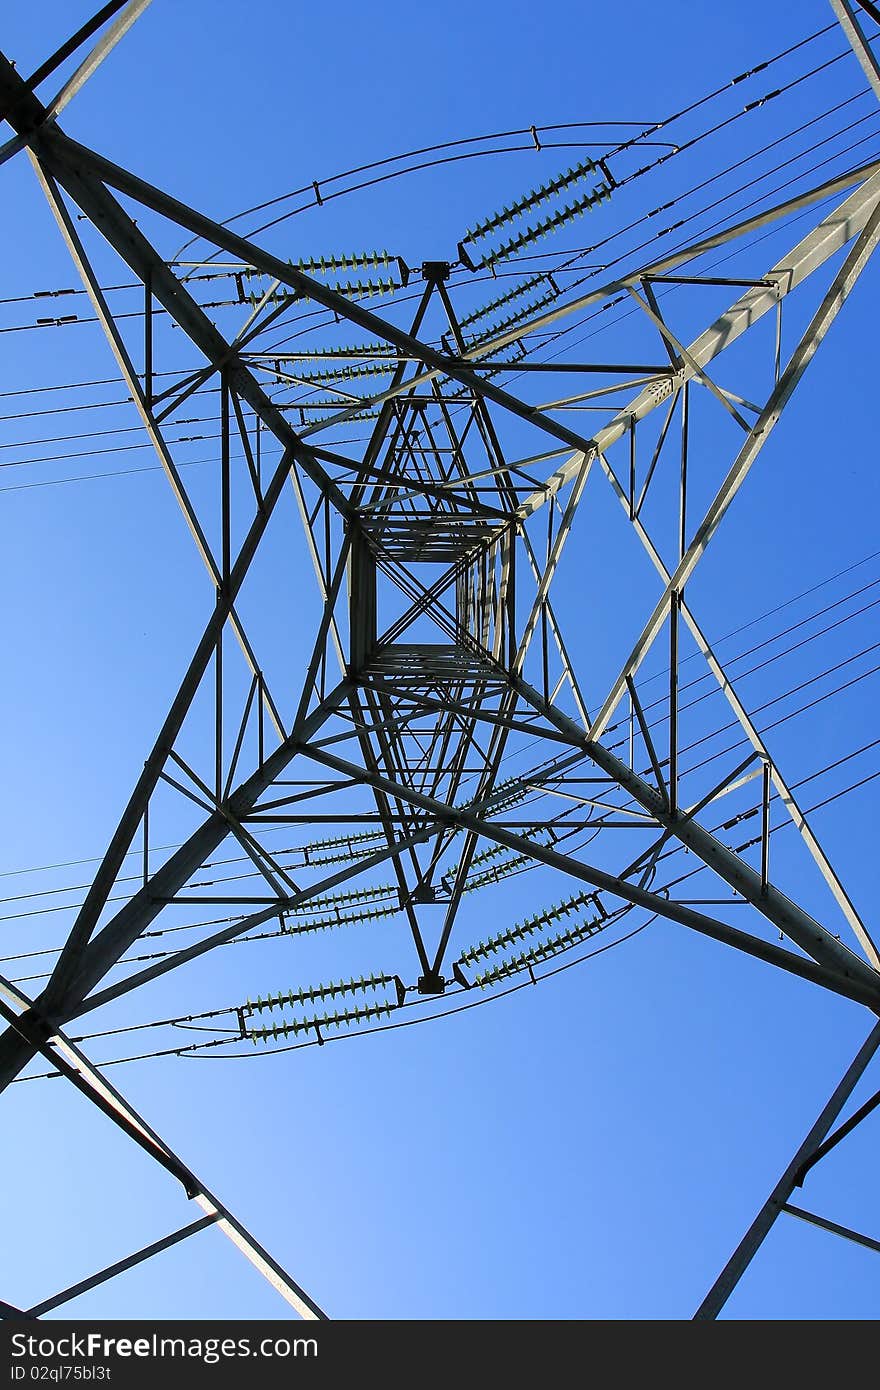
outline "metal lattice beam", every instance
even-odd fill
[[[62,1032],[67,1022],[123,997],[386,863],[390,867],[424,996],[446,992],[449,953],[482,844],[570,877],[626,906],[678,923],[872,1010],[880,1012],[880,958],[869,934],[693,613],[689,590],[702,557],[880,241],[880,164],[849,172],[566,303],[470,342],[464,338],[447,262],[424,262],[424,286],[408,331],[67,136],[54,120],[149,2],[102,10],[114,22],[53,101],[41,102],[32,89],[101,27],[87,26],[26,83],[0,55],[0,110],[16,132],[0,160],[25,149],[209,577],[215,606],[46,987],[33,1001],[8,987],[0,1052],[0,1090],[41,1054],[182,1183],[206,1215],[29,1310],[36,1317],[212,1224],[218,1224],[302,1316],[322,1317],[320,1309],[171,1152]],[[584,689],[551,598],[594,483],[608,482],[660,579],[657,601],[607,690]],[[504,349],[620,292],[629,295],[654,337],[652,352],[614,363],[563,364],[567,372],[618,379],[635,395],[589,437],[559,422],[558,410],[607,395],[607,385],[540,405],[493,382]],[[365,397],[330,384],[331,415],[296,430],[269,389],[263,335],[294,302],[308,300],[378,341],[390,364],[390,385]],[[321,601],[315,637],[294,701],[273,689],[241,616],[242,602],[270,528],[280,524],[289,479]],[[691,633],[750,747],[684,805],[679,667],[684,628]],[[122,203],[122,197],[268,279],[237,333],[224,332]],[[219,536],[213,543],[175,460],[167,429],[180,407],[212,380],[220,391]],[[805,1165],[821,1157],[833,1122],[880,1041],[876,1028],[699,1313],[714,1317],[781,1210],[833,1227],[787,1202]],[[773,879],[769,857],[770,805],[774,787],[823,875],[862,953],[790,898]],[[319,878],[286,867],[262,837],[317,803],[316,818],[378,827],[369,851]],[[700,257],[839,193],[847,195],[761,276],[743,281],[698,274]],[[167,907],[234,900],[243,911],[233,923],[120,980],[111,974]],[[740,433],[734,455],[696,525],[688,517],[689,481],[706,463],[692,437],[691,404],[697,391]],[[751,914],[747,932],[653,885],[665,847],[683,848]],[[144,371],[110,305],[72,206],[144,287]],[[772,311],[778,316],[773,383],[757,406],[721,384],[727,352]],[[704,822],[717,799],[752,785],[760,777],[760,866]],[[743,292],[688,344],[657,297],[665,286],[734,286]],[[197,874],[229,837],[242,849],[260,885],[239,898],[199,896]],[[157,305],[207,363],[156,395]],[[151,867],[150,812],[160,786],[185,801],[193,829],[159,867]],[[781,305],[842,257],[785,366],[781,358]],[[503,759],[527,740],[543,751],[513,782],[543,808],[517,825],[503,820]],[[580,827],[602,832],[602,863],[556,843],[560,819],[540,800],[557,794],[582,807]],[[678,427],[672,552],[651,537],[642,515],[656,494]],[[668,637],[669,675],[661,716],[639,698],[639,668],[663,633]],[[182,747],[186,721],[207,689],[213,694],[212,758],[201,764]],[[361,456],[346,457],[314,440],[369,408],[377,416]],[[877,63],[849,0],[830,0],[873,88],[880,95]],[[507,448],[507,430],[533,429],[556,465],[546,477]],[[144,878],[120,908],[112,904],[120,871],[139,834],[144,838]],[[233,701],[223,638],[232,635],[244,657],[250,684],[245,703]],[[247,503],[233,499],[232,439],[240,440],[250,490]],[[629,700],[629,760],[610,741],[612,720]],[[639,485],[639,429],[663,419]],[[295,355],[274,366],[280,383],[309,383]],[[280,452],[264,481],[258,451],[262,429]],[[431,943],[422,908],[444,904],[443,925]],[[601,786],[602,797],[578,796],[578,778]],[[296,781],[302,764],[322,772],[315,785]],[[797,949],[764,939],[768,923]],[[328,681],[328,653],[335,656],[342,678]],[[526,382],[552,365],[528,362]]]

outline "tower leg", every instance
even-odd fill
[[[822,1143],[855,1088],[880,1045],[880,1022],[873,1028],[792,1160],[733,1254],[694,1315],[694,1320],[712,1320],[716,1319],[762,1244],[798,1183],[801,1172]]]

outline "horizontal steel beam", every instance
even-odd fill
[[[688,354],[697,368],[704,368],[863,230],[880,196],[880,172],[879,168],[852,194],[830,213],[786,255],[780,258],[760,281],[749,289],[689,345]],[[637,423],[666,401],[678,387],[696,375],[694,367],[684,364],[677,372],[641,390],[590,442],[597,454],[606,451]],[[545,484],[522,502],[519,511],[524,516],[529,516],[578,474],[584,457],[579,451],[557,468]],[[633,276],[627,283],[637,283],[639,277]]]
[[[671,813],[664,797],[625,763],[601,744],[591,740],[572,719],[543,700],[539,693],[519,678],[514,683],[524,699],[560,731],[567,733],[573,746],[579,747],[659,823],[813,958],[837,973],[858,981],[869,993],[880,989],[880,975],[810,916],[771,884],[764,885],[759,874],[686,812]]]
[[[252,930],[346,883],[377,866],[402,855],[413,846],[427,841],[436,831],[436,825],[429,824],[409,834],[396,836],[392,842],[371,854],[349,861],[344,868],[277,902],[235,922],[210,936],[176,952],[171,956],[126,977],[96,994],[90,994],[78,1005],[71,1009],[67,1021],[93,1011],[194,960],[216,948],[244,936]]]
[[[583,447],[582,435],[542,416],[539,411],[470,370],[459,357],[452,357],[426,344],[328,286],[313,279],[286,262],[189,207],[92,150],[70,139],[54,126],[33,134],[28,142],[63,187],[83,206],[75,189],[84,187],[93,191],[102,187],[103,197],[110,197],[102,183],[110,185],[198,236],[202,236],[303,296],[388,342],[434,371],[467,385],[478,397],[484,397],[573,447]],[[365,408],[361,402],[349,411],[339,412],[340,420]],[[0,69],[0,101],[3,97],[3,75]],[[93,216],[88,206],[82,209]]]
[[[302,747],[303,756],[352,777],[393,797],[429,812],[440,824],[467,830],[645,909],[754,956],[869,1007],[880,1010],[880,978],[866,967],[867,981],[856,968],[864,963],[852,956],[853,967],[847,964],[846,972],[801,957],[699,913],[688,907],[643,889],[619,877],[512,833],[484,816],[466,808],[450,806],[380,774],[367,771],[323,749]]]

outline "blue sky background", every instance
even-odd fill
[[[535,989],[429,1026],[249,1061],[144,1061],[112,1073],[126,1095],[332,1316],[356,1318],[688,1318],[870,1028],[864,1010],[661,922],[630,943]],[[326,18],[270,0],[249,6],[157,1],[65,115],[65,130],[217,217],[382,154],[484,131],[586,119],[653,122],[829,21],[827,4],[655,5],[451,5],[438,15],[396,3],[371,11],[342,0]],[[8,872],[101,854],[212,601],[203,571],[162,476],[157,473],[6,491],[1,502],[5,621],[3,862]],[[869,423],[877,268],[865,274],[705,561],[693,601],[710,636],[722,636],[876,551],[877,485]],[[14,1087],[3,1099],[4,1299],[24,1307],[192,1218],[180,1190],[69,1088],[58,1080]],[[290,256],[334,245],[392,243],[412,261],[454,255],[455,230],[521,188],[520,180],[489,162],[431,179],[393,182],[295,225]],[[880,1266],[870,1253],[783,1219],[726,1310],[734,1318],[876,1317]],[[283,1307],[221,1236],[210,1231],[70,1306],[75,1317],[272,1317]],[[563,574],[559,602],[579,658],[611,673],[654,589],[615,570],[616,547],[630,541],[598,496],[581,538],[585,570]],[[75,272],[23,156],[2,169],[4,296],[75,283]],[[770,746],[791,781],[872,738],[877,686],[868,680],[780,729]],[[116,373],[95,325],[3,335],[6,390]],[[810,1178],[805,1205],[876,1236],[875,1117]],[[814,825],[871,925],[877,781],[818,813]],[[262,621],[294,673],[308,652],[316,609],[299,534],[293,531],[284,580]],[[66,3],[3,14],[2,49],[29,72],[81,17]],[[194,990],[193,1009],[233,1001],[256,984],[239,952],[219,953]],[[871,614],[793,667],[790,683],[880,637]],[[817,914],[829,905],[808,858],[786,842],[779,871]],[[784,612],[789,623],[879,575],[870,562]],[[518,879],[482,904],[469,904],[472,923],[520,910]],[[77,459],[68,475],[151,463],[147,452]],[[88,865],[57,877],[4,877],[10,894],[87,880]],[[8,929],[16,951],[47,940],[40,917]],[[743,686],[753,706],[786,686],[787,671]],[[362,964],[379,966],[397,928],[381,924]],[[53,481],[53,466],[2,470],[13,483]],[[582,621],[585,575],[596,583],[611,570],[593,614]],[[833,78],[845,95],[864,85],[853,58]],[[9,441],[56,433],[51,417],[3,435]],[[877,768],[876,751],[839,780],[828,792]],[[278,955],[266,984],[295,983]],[[531,895],[549,902],[561,891],[544,877]],[[766,265],[801,233],[767,243]],[[778,615],[746,635],[754,642],[782,625]],[[808,91],[791,108],[806,121],[812,113]],[[720,649],[731,656],[749,643],[741,636]]]

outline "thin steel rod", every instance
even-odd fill
[[[768,749],[688,604],[681,597],[680,612],[737,719],[756,753],[771,765],[773,781],[786,809],[872,966],[880,969],[880,956],[869,933],[806,818],[793,792],[772,760]],[[637,516],[633,522],[634,529],[663,582],[669,584],[671,574],[641,521]],[[626,496],[604,457],[600,455],[600,463],[622,507],[627,508]]]
[[[880,1241],[856,1231],[849,1227],[837,1223],[790,1203],[784,1203],[781,1210],[794,1217],[870,1250],[880,1253]]]
[[[672,593],[681,590],[689,579],[803,376],[830,327],[868,262],[880,238],[880,198],[875,198],[866,222],[803,335],[777,385],[773,390],[679,563],[591,726],[590,733],[593,738],[600,736],[626,688],[626,676],[637,669],[666,618]]]
[[[37,1043],[38,1031],[33,1038],[36,1048],[94,1104],[158,1162],[181,1181],[189,1198],[198,1204],[287,1302],[305,1319],[323,1319],[327,1316],[220,1201],[180,1161],[174,1153],[70,1039],[56,1028]],[[26,1012],[16,1017],[5,1000],[0,999],[0,1010],[7,1018],[12,1014],[11,1025],[26,1035],[33,1034],[32,1001],[0,976],[0,989]]]
[[[84,1279],[27,1310],[30,1316],[37,1318],[74,1299],[196,1234],[217,1222],[218,1214],[204,1216],[154,1242],[129,1256]]]

